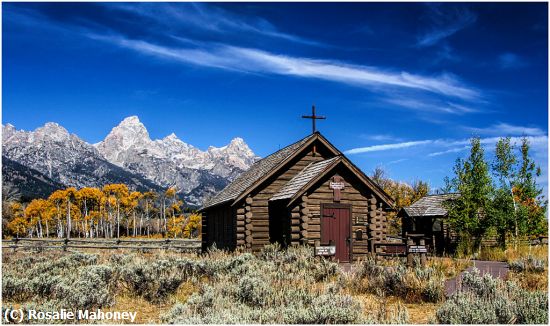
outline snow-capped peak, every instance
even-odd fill
[[[69,140],[70,136],[69,132],[65,128],[54,122],[47,122],[44,126],[37,128],[32,135],[36,139],[47,140],[51,140],[61,142]]]
[[[2,125],[2,129],[3,137],[10,137],[16,130],[14,126],[12,124],[8,123],[6,125]]]
[[[103,141],[93,145],[88,144],[56,123],[48,123],[34,131],[17,130],[10,124],[2,125],[4,154],[10,159],[30,167],[66,185],[81,186],[101,185],[103,181],[124,178],[138,182],[140,178],[160,187],[175,186],[184,194],[187,201],[200,206],[203,197],[219,190],[243,171],[248,169],[257,158],[242,138],[236,137],[225,146],[219,148],[211,147],[205,152],[182,141],[173,133],[161,139],[151,140],[146,128],[136,115],[123,120],[113,128]],[[105,160],[119,166],[122,170],[112,169]],[[135,177],[121,176],[119,171],[125,171]]]
[[[227,145],[220,148],[210,147],[204,152],[182,141],[173,133],[161,139],[151,140],[146,129],[137,116],[132,116],[125,119],[109,133],[105,140],[95,146],[105,158],[112,163],[122,166],[134,165],[148,157],[152,159],[163,160],[171,162],[180,168],[200,169],[209,170],[216,168],[218,176],[227,177],[235,167],[242,171],[248,169],[256,157],[242,138],[236,137]],[[149,174],[159,173],[152,170]],[[220,170],[222,165],[226,168]]]
[[[149,134],[147,130],[143,124],[142,124],[137,116],[132,116],[126,118],[115,127],[110,132],[102,143],[106,146],[109,145],[115,145],[119,148],[126,149],[130,147],[148,142],[150,142]]]
[[[176,133],[171,133],[171,134],[163,138],[164,141],[181,142],[183,142],[174,134]]]
[[[129,116],[122,120],[120,124],[118,125],[142,125],[141,121],[140,121],[138,116]]]

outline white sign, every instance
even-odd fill
[[[315,255],[320,256],[332,256],[336,254],[336,247],[334,246],[317,246],[319,247],[315,247]]]
[[[345,186],[344,182],[330,182],[329,187],[331,189],[336,189],[341,190],[345,188]]]
[[[410,253],[427,253],[427,248],[424,246],[409,246],[408,251]]]

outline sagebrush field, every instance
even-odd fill
[[[2,272],[3,309],[12,308],[53,310],[63,308],[71,310],[100,308],[106,311],[137,311],[137,323],[286,323],[290,324],[327,323],[539,323],[547,323],[548,317],[546,283],[540,283],[534,288],[522,283],[528,273],[545,277],[547,269],[547,260],[531,257],[511,263],[514,281],[504,281],[472,273],[467,273],[464,279],[465,289],[447,298],[445,294],[445,279],[456,275],[470,265],[470,261],[447,258],[431,258],[426,267],[406,268],[400,260],[377,262],[371,258],[357,263],[347,272],[340,265],[314,256],[310,247],[299,247],[283,250],[271,244],[256,255],[244,252],[229,253],[217,250],[198,256],[164,252],[140,253],[45,252],[41,253],[4,252]]]

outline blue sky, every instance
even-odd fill
[[[352,3],[340,4],[318,3],[224,3],[3,3],[3,98],[2,123],[11,123],[18,128],[32,130],[49,121],[57,122],[90,143],[101,141],[125,116],[138,115],[154,138],[162,138],[173,132],[184,141],[203,149],[210,145],[223,146],[235,137],[242,137],[258,155],[264,156],[308,134],[311,126],[299,116],[309,113],[313,102],[328,119],[318,123],[319,130],[368,174],[377,166],[384,166],[392,178],[410,182],[417,178],[429,181],[434,188],[441,187],[444,176],[449,175],[455,159],[467,155],[468,137],[481,136],[490,160],[496,138],[502,136],[529,136],[537,162],[543,169],[542,184],[547,185],[548,81],[548,11],[546,3]]]

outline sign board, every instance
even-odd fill
[[[345,188],[345,183],[343,182],[330,182],[329,184],[329,188],[332,189],[334,189],[341,190]]]
[[[361,225],[359,224],[364,224],[368,222],[367,218],[365,217],[367,216],[362,215],[358,215],[356,216],[355,217],[355,222],[356,226],[357,224]]]
[[[427,253],[427,249],[426,246],[421,246],[417,245],[415,246],[409,246],[408,248],[408,252],[411,253]]]
[[[336,247],[334,246],[318,246],[316,247],[315,248],[315,255],[318,256],[331,256],[335,255],[336,251]]]

